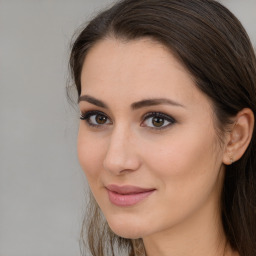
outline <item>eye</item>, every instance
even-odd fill
[[[99,127],[105,125],[110,124],[112,123],[108,117],[107,115],[102,112],[98,111],[88,111],[90,112],[82,113],[80,117],[81,120],[85,120],[90,126]]]
[[[162,129],[166,128],[171,125],[175,123],[176,122],[175,119],[170,116],[163,113],[157,112],[153,112],[146,114],[143,119],[141,126],[146,127],[152,128],[155,129]]]

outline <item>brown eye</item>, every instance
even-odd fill
[[[99,124],[105,124],[106,123],[108,118],[106,116],[99,114],[97,114],[95,118],[95,121]]]
[[[147,127],[154,129],[158,129],[158,130],[166,128],[176,123],[175,119],[170,116],[160,112],[153,112],[149,113],[144,116],[144,120],[140,126]]]
[[[83,114],[83,112],[80,117],[81,120],[85,120],[88,125],[96,127],[104,127],[104,125],[107,125],[112,124],[112,123],[108,116],[101,112],[97,111],[90,111],[88,112]]]
[[[165,121],[163,118],[159,117],[154,117],[152,120],[152,124],[156,127],[160,127],[164,125],[164,121]]]

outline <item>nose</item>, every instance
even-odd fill
[[[136,139],[131,131],[127,131],[127,129],[122,128],[118,129],[118,128],[113,130],[113,131],[109,138],[109,142],[103,164],[104,169],[110,172],[115,175],[120,175],[128,172],[132,172],[138,170],[141,164],[140,159],[138,152],[138,148],[136,146]]]

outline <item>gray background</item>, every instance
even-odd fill
[[[106,0],[0,0],[0,256],[74,256],[79,255],[78,241],[84,207],[86,182],[83,174],[78,164],[76,154],[76,138],[78,119],[78,113],[66,102],[65,89],[68,77],[67,66],[70,40],[75,29],[110,1]],[[245,26],[255,46],[256,43],[256,0],[227,0],[221,1],[236,14]]]

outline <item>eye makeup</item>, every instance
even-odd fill
[[[141,119],[140,127],[145,127],[150,129],[159,130],[166,129],[170,126],[176,123],[176,120],[172,117],[168,115],[161,112],[147,112]],[[104,112],[96,110],[91,111],[83,112],[82,111],[80,118],[80,119],[85,121],[87,125],[97,128],[103,128],[107,125],[112,125],[113,123],[111,119]]]
[[[168,115],[161,112],[149,112],[143,116],[143,121],[141,125],[142,127],[146,127],[151,129],[155,129],[159,130],[168,128],[171,124],[172,125],[176,123],[176,120],[172,117]]]

